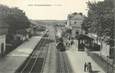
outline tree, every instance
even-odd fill
[[[114,21],[113,10],[112,12],[113,8],[113,4],[111,0],[106,0],[108,1],[101,1],[96,3],[95,1],[94,3],[88,2],[88,6],[89,10],[88,12],[88,16],[84,21],[82,26],[84,30],[87,30],[88,32],[95,33],[99,36],[108,36],[112,38],[113,36],[113,29]]]
[[[15,34],[19,31],[20,31],[23,33],[25,33],[27,27],[28,29],[30,26],[30,22],[26,15],[25,15],[24,11],[21,10],[17,8],[10,8],[4,5],[0,5],[0,21],[4,23],[8,24],[8,33],[6,37],[6,42],[13,41],[14,38],[12,37],[16,35]],[[20,30],[24,30],[22,31]]]
[[[28,19],[25,15],[25,13],[21,10],[17,8],[11,8],[9,14],[8,12],[8,16],[4,19],[6,23],[7,22],[10,26],[9,27],[9,33],[15,33],[16,30],[25,29],[29,27],[30,25],[29,26],[30,23]]]
[[[30,25],[29,26],[30,23],[28,19],[25,15],[25,13],[21,10],[17,8],[10,8],[6,6],[2,5],[0,5],[0,20],[5,23],[9,24],[9,32],[15,32],[16,30],[28,28]]]

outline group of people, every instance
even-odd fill
[[[87,72],[92,73],[92,67],[91,62],[86,63],[85,61],[84,67],[84,71]]]
[[[69,40],[68,43],[67,41],[65,45],[68,47],[69,47],[74,44],[74,40]]]

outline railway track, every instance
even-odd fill
[[[57,62],[58,60],[57,65],[57,73],[73,73],[72,69],[68,60],[67,56],[65,52],[62,52],[58,51],[57,54]]]
[[[42,73],[43,72],[43,68],[46,58],[48,50],[48,47],[47,49],[48,43],[47,46],[46,45],[46,44],[48,40],[43,37],[37,45],[34,50],[28,58],[24,63],[15,73]]]

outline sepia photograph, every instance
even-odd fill
[[[115,73],[115,22],[114,24],[115,18],[115,1],[113,0],[0,0],[0,73]]]

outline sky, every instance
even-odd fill
[[[77,13],[81,12],[85,15],[87,15],[87,12],[88,10],[86,2],[90,1],[93,2],[104,1],[102,0],[0,0],[0,4],[6,5],[10,7],[18,7],[20,9],[25,11],[26,15],[29,19],[33,19],[38,20],[36,19],[41,20],[63,20],[67,19],[67,15],[74,12],[79,12]]]

